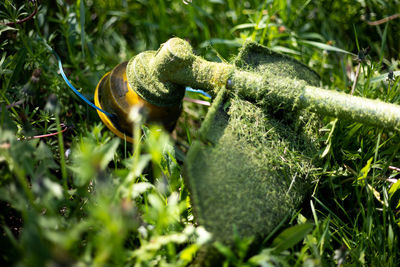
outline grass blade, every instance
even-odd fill
[[[307,44],[318,48],[324,50],[341,53],[348,54],[355,56],[356,55],[348,51],[338,48],[334,46],[329,45],[319,42],[303,40],[300,40],[299,43],[303,44]]]
[[[304,239],[307,234],[313,229],[314,225],[309,223],[305,223],[305,224],[296,225],[286,229],[276,237],[272,243],[272,246],[274,246],[277,253],[279,253],[283,251],[291,248],[299,242]]]
[[[81,39],[82,55],[84,59],[85,57],[85,48],[84,50],[85,44],[85,9],[84,0],[80,0],[80,16],[81,34]]]

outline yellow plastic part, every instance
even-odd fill
[[[108,116],[101,112],[97,110],[97,112],[100,118],[107,127],[115,134],[119,137],[131,143],[134,143],[134,139],[117,129],[111,121]],[[110,75],[110,71],[102,77],[100,81],[97,85],[95,90],[94,99],[95,105],[102,109],[103,109],[99,99],[99,92],[98,94],[100,83]],[[134,91],[132,95],[131,93],[126,97],[130,100],[128,101],[133,104],[138,102],[133,101],[135,100]],[[136,97],[138,97],[137,94]]]
[[[127,62],[123,62],[115,67],[112,71],[105,74],[96,87],[94,99],[95,104],[102,109],[116,116],[113,119],[98,110],[97,113],[106,126],[114,133],[121,138],[129,142],[134,143],[133,137],[133,131],[134,125],[129,116],[132,107],[134,106],[143,108],[146,120],[146,123],[153,123],[161,125],[168,131],[172,131],[181,112],[182,108],[182,103],[169,107],[163,107],[154,105],[145,100],[137,94],[128,81],[126,71]]]

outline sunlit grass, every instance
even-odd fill
[[[197,131],[208,108],[185,102],[184,111],[172,136],[152,128],[142,127],[143,136],[136,135],[140,145],[135,147],[117,138],[102,125],[95,111],[74,96],[59,75],[56,60],[43,44],[43,39],[61,55],[68,78],[91,100],[96,85],[103,74],[141,51],[157,48],[170,37],[177,36],[189,41],[197,53],[210,60],[219,61],[232,59],[244,41],[251,39],[300,60],[318,72],[324,88],[351,93],[358,63],[361,69],[353,94],[400,104],[399,53],[399,18],[373,27],[369,23],[399,12],[397,1],[274,1],[216,1],[194,0],[187,4],[180,1],[155,0],[141,1],[40,1],[37,15],[27,22],[10,26],[0,25],[0,222],[2,227],[0,241],[0,263],[32,266],[58,264],[86,266],[130,265],[143,266],[186,266],[192,261],[198,251],[210,238],[206,231],[195,223],[188,192],[181,175],[184,154],[197,137]],[[400,141],[398,132],[379,129],[353,122],[325,117],[320,132],[321,143],[319,177],[303,206],[290,215],[257,247],[251,247],[249,238],[235,237],[234,248],[215,243],[215,249],[224,255],[226,266],[362,265],[379,266],[399,266],[400,182],[397,177],[400,170]],[[5,23],[19,21],[33,12],[35,6],[27,1],[7,1],[0,2],[0,21]],[[62,141],[55,136],[39,140],[28,137],[60,130],[60,123],[75,126],[64,133]],[[370,47],[369,55],[359,61],[354,59],[362,49]],[[387,78],[391,70],[395,73],[393,79]]]

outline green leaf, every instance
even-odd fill
[[[48,190],[52,195],[58,199],[62,199],[63,197],[63,189],[61,185],[60,187],[60,184],[54,182],[47,178],[46,177],[43,181],[43,183]]]
[[[154,188],[154,185],[151,184],[146,182],[138,182],[140,183],[135,183],[132,187],[132,193],[131,198],[134,199],[141,195],[147,191],[152,188]]]
[[[84,186],[91,180],[98,176],[101,171],[105,170],[109,163],[114,157],[119,144],[121,139],[115,138],[105,144],[97,144],[92,140],[86,137],[78,146],[77,148],[72,150],[73,165],[69,167],[76,175],[74,178],[75,185],[79,187]]]
[[[1,34],[6,31],[18,31],[16,30],[18,29],[7,26],[0,26],[0,34]]]
[[[81,41],[82,53],[84,59],[85,57],[85,48],[84,50],[85,44],[85,9],[84,0],[80,0],[80,17],[81,35]]]
[[[180,254],[180,259],[181,259],[186,262],[191,262],[193,259],[198,249],[199,248],[197,244],[192,244],[184,249]]]
[[[370,82],[373,83],[385,80],[387,80],[388,76],[388,73],[384,74],[383,74],[376,77],[372,78]],[[395,77],[400,75],[400,71],[394,71],[393,74]]]
[[[199,47],[202,48],[208,47],[217,44],[221,44],[225,45],[229,47],[240,47],[241,45],[241,43],[237,40],[231,40],[225,39],[213,38],[215,39],[211,39],[202,43],[201,43]]]
[[[367,177],[368,174],[371,168],[371,165],[373,158],[372,156],[368,161],[366,165],[361,169],[359,177],[358,176],[357,181],[360,181],[362,185],[365,185],[365,181],[364,181]]]
[[[305,32],[307,33],[300,33],[299,36],[301,39],[313,39],[317,40],[324,41],[324,37],[321,34],[313,32],[311,33]]]
[[[392,196],[394,193],[400,189],[400,180],[399,180],[391,186],[389,190],[389,194]]]
[[[391,186],[389,190],[390,200],[390,207],[393,209],[399,209],[400,207],[400,180],[399,180]]]
[[[15,59],[16,65],[14,69],[13,73],[7,84],[5,88],[7,88],[9,87],[11,82],[15,82],[19,80],[20,77],[19,77],[25,63],[26,59],[26,55],[27,51],[26,48],[21,48],[18,52]]]
[[[334,46],[328,45],[323,43],[312,41],[302,40],[298,43],[307,44],[316,47],[320,49],[329,51],[342,53],[349,54],[354,56],[356,55],[352,53],[342,49],[338,48]]]
[[[245,24],[240,24],[235,26],[235,27],[232,28],[230,32],[232,33],[236,31],[237,30],[245,29],[254,28],[256,27],[256,23],[243,23]]]
[[[12,140],[15,135],[16,130],[17,132],[17,127],[13,120],[11,118],[9,113],[6,108],[5,104],[1,104],[0,107],[0,141],[7,141]],[[7,135],[5,134],[7,131]]]
[[[279,46],[275,46],[270,49],[276,52],[284,53],[289,54],[301,55],[301,53],[297,51],[286,47]]]
[[[249,259],[249,263],[251,263],[255,265],[264,267],[283,266],[289,266],[287,262],[281,257],[274,255],[274,250],[270,248],[266,248],[268,249],[263,249],[260,253],[254,256]]]
[[[116,151],[119,145],[121,139],[115,138],[112,140],[99,151],[102,156],[102,161],[101,159],[100,165],[102,169],[105,169],[106,167],[109,163],[114,157]]]
[[[368,187],[371,191],[376,199],[377,200],[383,205],[384,205],[384,203],[381,199],[380,194],[376,189],[369,184],[367,185]]]
[[[152,158],[150,154],[141,154],[139,158],[136,161],[135,157],[132,157],[127,160],[124,162],[124,166],[130,170],[130,173],[132,173],[132,178],[135,178],[141,175],[143,172],[146,166],[148,166],[148,165]]]
[[[52,156],[52,152],[50,149],[44,142],[40,142],[36,149],[34,153],[34,155],[38,161],[39,160],[51,159],[53,155]]]
[[[222,254],[228,259],[232,262],[236,262],[237,260],[237,258],[232,250],[227,246],[219,242],[215,242],[214,245],[221,254]]]
[[[332,137],[335,130],[338,120],[337,118],[335,119],[329,123],[329,126],[331,126],[331,130],[330,128],[329,133],[324,143],[327,144],[327,145],[322,153],[320,157],[323,158],[328,154],[331,149],[332,141]]]
[[[307,224],[302,224],[296,225],[286,229],[276,237],[272,243],[272,246],[275,247],[275,253],[279,253],[292,247],[305,238],[306,235],[313,229],[314,225],[309,223],[305,223]]]
[[[327,146],[325,148],[320,157],[323,158],[328,154],[331,148],[331,142],[329,142]]]

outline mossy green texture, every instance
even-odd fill
[[[182,100],[185,92],[185,84],[196,88],[201,88],[210,91],[225,85],[234,68],[232,65],[220,63],[209,62],[199,57],[194,55],[191,47],[189,43],[179,38],[172,38],[165,43],[161,45],[159,51],[147,51],[139,54],[130,60],[127,67],[127,75],[128,81],[132,88],[144,99],[153,105],[162,106],[174,106]]]
[[[169,107],[179,105],[184,97],[185,91],[184,85],[182,85],[162,80],[155,74],[155,70],[151,67],[157,51],[147,51],[141,53],[134,57],[128,62],[126,74],[129,84],[138,95],[151,104],[162,107]]]
[[[247,42],[233,65],[222,63],[209,62],[193,54],[192,48],[189,43],[179,38],[172,38],[162,45],[158,51],[151,51],[142,53],[130,60],[127,69],[128,82],[141,97],[153,104],[159,106],[174,106],[183,99],[185,85],[206,90],[215,94],[222,86],[226,85],[232,95],[237,95],[244,99],[257,104],[272,112],[279,110],[292,110],[296,108],[305,108],[321,114],[333,116],[395,130],[400,130],[400,106],[366,99],[319,88],[318,75],[301,63],[287,56],[276,53],[253,42]]]
[[[300,204],[306,195],[315,176],[314,160],[318,150],[318,118],[307,110],[291,110],[283,112],[270,112],[260,101],[248,101],[245,96],[246,87],[232,92],[222,86],[203,123],[200,132],[200,139],[192,144],[185,161],[184,176],[190,191],[193,210],[197,222],[202,225],[213,235],[213,239],[228,245],[233,245],[233,239],[236,233],[241,237],[254,237],[257,242],[264,237],[289,213]],[[267,62],[282,63],[293,69],[282,74],[282,78],[290,80],[300,78],[296,72],[307,73],[308,81],[298,79],[299,83],[318,83],[318,76],[305,66],[295,61],[286,59],[275,53],[265,53],[252,43],[250,48],[245,46],[235,63],[248,73],[263,78],[269,67]],[[202,249],[193,266],[214,266],[219,257],[211,245]],[[251,60],[257,58],[259,64]],[[255,46],[254,55],[250,53]],[[253,96],[250,100],[258,100]]]
[[[231,241],[234,235],[235,226],[240,236],[245,237],[256,236],[261,237],[273,229],[287,213],[299,204],[305,195],[311,179],[310,171],[313,170],[312,159],[317,151],[316,138],[308,135],[299,129],[295,132],[292,126],[281,123],[278,119],[272,118],[264,113],[262,109],[247,101],[236,98],[230,100],[230,107],[228,113],[222,111],[222,105],[218,107],[218,111],[214,118],[207,136],[206,142],[198,142],[192,146],[186,162],[187,182],[191,191],[194,211],[199,224],[203,226],[214,235],[215,240],[226,242]]]
[[[290,57],[273,51],[263,46],[248,40],[240,51],[238,56],[234,62],[235,66],[241,69],[245,69],[254,70],[264,76],[267,74],[273,74],[280,77],[287,77],[292,79],[305,80],[309,85],[319,86],[319,75],[314,71],[302,63]]]
[[[350,96],[341,92],[329,91],[314,87],[305,87],[299,99],[299,105],[313,111],[323,115],[327,115],[351,121],[355,121],[383,128],[400,131],[400,106],[376,100],[354,96],[348,97]]]
[[[400,106],[376,100],[368,99],[330,90],[318,88],[319,83],[317,74],[301,63],[289,57],[274,52],[255,43],[247,43],[234,64],[242,69],[235,69],[228,84],[229,88],[243,98],[262,106],[271,112],[275,112],[278,110],[284,110],[289,111],[300,108],[306,109],[321,115],[327,115],[347,120],[354,121],[389,129],[400,130]]]

